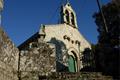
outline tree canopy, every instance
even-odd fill
[[[104,25],[104,24],[101,13],[100,11],[95,13],[94,13],[93,17],[95,20],[96,26],[97,24],[99,34],[98,39],[98,43],[96,44],[94,50],[93,48],[95,58],[96,68],[97,71],[101,71],[105,74],[113,76],[113,77],[118,79],[119,77],[120,79],[119,72],[119,65],[120,65],[119,61],[120,53],[119,54],[120,50],[120,1],[115,0],[111,0],[113,1],[105,5],[103,5],[101,9],[102,9],[106,22],[107,27],[108,31],[107,33],[105,26]]]
[[[99,36],[99,43],[104,43],[102,44],[107,43],[112,45],[110,46],[116,46],[117,45],[118,47],[119,43],[119,39],[120,33],[119,35],[120,27],[120,4],[115,4],[117,3],[113,1],[113,2],[106,4],[108,5],[103,5],[102,8],[102,10],[106,20],[106,24],[108,29],[108,33],[106,33],[105,27],[102,19],[101,14],[100,12],[95,13],[93,16],[95,18],[95,22],[98,27],[98,31],[100,35]]]

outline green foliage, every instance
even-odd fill
[[[98,28],[99,35],[98,40],[98,41],[97,45],[93,45],[92,47],[92,51],[94,54],[96,66],[96,70],[99,71],[103,72],[103,74],[110,75],[111,75],[116,79],[120,78],[119,75],[119,65],[120,65],[119,61],[120,53],[119,54],[120,48],[120,41],[119,43],[120,39],[120,3],[117,3],[113,1],[107,4],[108,5],[103,5],[102,7],[103,13],[105,17],[107,25],[108,31],[109,32],[106,32],[103,21],[101,15],[101,13],[99,12],[95,13],[93,17],[95,18],[95,22]]]
[[[108,3],[107,5],[102,6],[102,9],[106,20],[108,31],[108,33],[105,32],[105,29],[104,24],[102,19],[101,14],[100,12],[94,14],[93,17],[95,18],[95,22],[98,27],[98,32],[100,33],[99,38],[99,43],[104,43],[102,44],[107,43],[112,45],[110,46],[114,46],[119,45],[119,40],[120,42],[119,38],[120,34],[119,35],[120,27],[120,4],[115,4],[114,2],[110,2],[112,3]]]

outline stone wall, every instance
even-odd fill
[[[112,80],[112,78],[108,76],[104,76],[100,73],[84,72],[86,73],[80,72],[82,73],[78,73],[60,72],[56,72],[56,61],[57,63],[56,54],[56,50],[54,45],[49,43],[43,42],[34,42],[30,43],[33,45],[29,46],[29,49],[19,51],[11,41],[4,31],[0,28],[0,80],[49,80],[47,79],[52,80]]]
[[[112,77],[108,76],[105,76],[103,75],[99,72],[83,72],[71,73],[63,72],[61,73],[53,73],[47,77],[48,79],[53,80],[112,80]]]
[[[56,49],[52,48],[51,49],[51,45],[47,43],[40,43],[34,42],[31,47],[32,48],[30,48],[27,50],[21,50],[20,55],[20,78],[23,80],[38,80],[37,77],[38,79],[38,75],[46,75],[50,74],[51,72],[55,72],[56,70],[56,59],[54,55],[55,55],[55,51],[54,50]],[[39,74],[38,73],[39,71]]]
[[[4,31],[0,28],[0,80],[17,80],[17,76],[18,62],[18,56],[19,52],[17,48],[15,46],[11,41]]]
[[[38,72],[36,71],[27,71],[29,72],[25,72],[23,73],[22,71],[22,76],[21,75],[22,79],[20,80],[113,80],[111,76],[104,76],[99,72],[84,72],[74,73],[60,72],[56,72],[46,75],[40,75],[39,70]],[[29,75],[23,76],[24,75],[27,74]]]

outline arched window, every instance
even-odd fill
[[[69,23],[69,13],[67,9],[65,12],[67,22]]]
[[[74,15],[75,14],[71,13],[71,21],[72,25],[75,25],[75,22]]]

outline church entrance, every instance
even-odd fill
[[[68,60],[68,64],[69,66],[68,65],[69,72],[76,72],[76,61],[73,56],[70,55]]]

